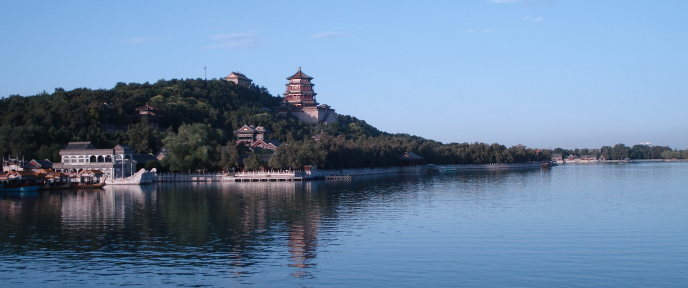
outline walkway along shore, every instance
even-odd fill
[[[438,171],[461,170],[493,170],[516,169],[541,169],[541,163],[537,162],[531,163],[501,164],[476,164],[454,165],[426,165],[407,167],[373,168],[349,169],[323,170],[305,171],[301,170],[291,171],[240,172],[229,174],[159,174],[154,177],[154,182],[247,182],[270,181],[307,181],[321,179],[351,179],[356,176],[390,174],[417,173]]]

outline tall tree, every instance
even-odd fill
[[[226,148],[221,153],[221,158],[219,166],[226,170],[231,170],[229,169],[235,168],[239,166],[239,153],[237,145],[231,139],[227,144]]]
[[[258,170],[268,164],[262,160],[262,159],[260,154],[254,154],[244,159],[244,169],[246,170],[253,171]]]
[[[163,160],[163,165],[168,166],[171,171],[181,171],[211,169],[215,167],[218,157],[216,148],[218,139],[222,134],[221,130],[214,129],[209,125],[197,123],[195,124],[182,124],[179,128],[178,133],[170,133],[163,141],[169,153]]]
[[[150,153],[154,152],[160,145],[160,131],[156,128],[148,125],[148,120],[147,115],[141,118],[141,122],[129,126],[126,134],[129,139],[127,143],[129,146],[141,154]]]

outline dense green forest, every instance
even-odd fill
[[[277,116],[267,110],[279,104],[280,99],[269,94],[264,87],[246,87],[219,79],[210,80],[194,79],[174,80],[160,80],[153,84],[119,83],[113,88],[95,90],[82,88],[66,91],[58,87],[52,94],[44,93],[28,97],[13,95],[0,100],[0,154],[20,155],[29,158],[59,160],[58,151],[71,141],[92,141],[96,147],[103,148],[113,147],[117,144],[127,144],[140,153],[156,152],[163,145],[163,140],[185,123],[201,123],[220,130],[213,141],[224,144],[233,137],[232,130],[245,124],[262,125],[271,130],[267,136],[274,140],[289,141],[310,137],[314,128],[293,118]],[[141,123],[127,126],[126,116],[136,113],[136,109],[148,103],[159,109],[162,116],[159,130]],[[125,129],[107,131],[108,125]]]
[[[51,95],[45,92],[25,98],[16,94],[0,100],[0,154],[59,161],[59,150],[71,141],[92,141],[97,148],[108,148],[120,144],[127,144],[139,153],[154,153],[164,146],[171,154],[160,163],[150,164],[173,171],[233,169],[256,169],[263,167],[278,169],[298,169],[311,164],[331,169],[396,166],[400,164],[398,156],[404,152],[412,152],[423,157],[425,163],[451,164],[516,163],[550,159],[552,151],[531,149],[521,146],[507,147],[497,144],[475,143],[443,143],[406,134],[392,134],[383,132],[353,116],[339,115],[338,122],[325,125],[302,122],[291,116],[280,116],[271,109],[279,104],[282,98],[271,95],[264,87],[239,85],[219,79],[173,79],[147,83],[118,83],[111,89],[93,89],[81,88],[68,91],[58,87]],[[268,129],[265,139],[278,140],[283,143],[267,163],[258,154],[272,151],[256,151],[254,156],[246,147],[233,145],[235,138],[232,132],[244,125],[262,126]],[[597,152],[601,155],[610,155],[609,159],[632,157],[657,158],[667,156],[686,158],[682,151],[674,151],[666,147],[654,147],[644,150],[640,147],[625,148],[615,147],[604,147]],[[158,109],[161,115],[159,129],[148,125],[145,118],[139,123],[127,123],[127,115],[134,115],[137,108],[147,103]],[[559,149],[561,153],[575,154],[582,152]]]

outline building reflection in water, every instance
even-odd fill
[[[125,229],[127,216],[131,215],[131,209],[144,203],[144,193],[141,186],[134,185],[120,186],[112,185],[114,186],[107,186],[103,189],[89,189],[67,190],[60,193],[61,199],[61,206],[62,230],[67,233],[74,232],[78,233],[85,229],[89,229],[102,230],[106,227],[109,231]]]
[[[252,182],[250,183],[224,183],[222,188],[224,192],[237,194],[242,198],[243,204],[241,214],[243,219],[242,224],[243,231],[253,231],[258,234],[266,232],[270,224],[283,224],[286,233],[287,249],[291,263],[287,266],[300,269],[291,273],[291,276],[299,278],[312,277],[312,273],[305,269],[316,265],[313,261],[317,254],[316,249],[318,242],[318,233],[322,216],[320,212],[326,203],[319,203],[315,197],[315,182]],[[275,223],[268,223],[268,219],[281,219]]]
[[[290,268],[289,275],[300,278],[313,277],[312,271],[315,266],[323,220],[335,221],[338,197],[330,197],[340,189],[336,184],[315,182],[192,183],[162,183],[144,186],[107,186],[103,189],[63,190],[39,192],[33,194],[1,195],[0,202],[0,249],[4,253],[22,253],[27,250],[36,253],[61,252],[52,254],[87,262],[98,257],[118,259],[121,263],[138,263],[143,260],[150,265],[189,267],[197,265],[232,268],[226,273],[235,273],[237,278],[260,271],[261,267],[278,265]],[[317,185],[325,186],[328,193],[317,193]],[[352,183],[341,183],[346,188]]]
[[[182,269],[197,266],[215,267],[240,278],[270,266],[288,267],[290,277],[303,278],[313,277],[319,247],[323,245],[322,235],[329,235],[337,225],[338,212],[350,210],[372,198],[378,198],[399,185],[409,185],[394,178],[377,177],[369,180],[345,181],[219,183],[161,183],[144,186],[107,186],[103,189],[59,190],[17,195],[0,195],[0,252],[13,254],[25,251],[62,255],[68,259],[79,259],[85,263],[99,257],[108,258],[103,263],[119,262],[137,264],[144,260],[150,266],[178,267]],[[345,199],[346,207],[341,207],[340,199]]]

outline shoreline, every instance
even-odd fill
[[[461,164],[439,165],[430,164],[418,166],[402,166],[383,168],[336,169],[326,170],[300,171],[278,171],[256,172],[237,172],[232,175],[220,174],[167,174],[157,175],[153,177],[153,182],[248,182],[293,181],[305,181],[339,179],[351,179],[356,176],[415,173],[466,170],[494,170],[517,169],[541,169],[541,162],[533,162],[531,163],[497,164]]]

